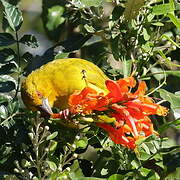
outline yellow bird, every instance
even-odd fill
[[[24,104],[30,109],[34,111],[40,110],[51,114],[52,112],[51,108],[56,107],[62,110],[68,108],[68,99],[71,94],[76,90],[81,90],[85,87],[88,86],[98,91],[98,92],[102,92],[106,93],[107,91],[105,84],[105,82],[108,78],[102,71],[102,70],[92,63],[86,60],[75,58],[69,58],[67,59],[58,59],[50,62],[36,70],[26,77],[24,81],[22,82],[21,93]]]

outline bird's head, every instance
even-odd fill
[[[24,103],[27,107],[29,109],[33,111],[39,111],[44,112],[48,114],[51,114],[52,112],[51,107],[50,107],[48,99],[44,97],[43,96],[37,89],[36,85],[31,81],[27,78],[22,82],[21,91],[21,96]]]

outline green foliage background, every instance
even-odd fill
[[[40,1],[36,0],[0,0],[1,7],[0,54],[0,179],[54,179],[91,180],[106,179],[110,180],[133,179],[174,179],[180,177],[180,153],[178,144],[180,144],[179,132],[180,124],[180,92],[179,83],[180,73],[179,69],[180,65],[180,21],[178,17],[180,13],[180,2],[173,0],[90,0],[56,0],[52,1],[44,0]],[[103,131],[92,125],[81,129],[75,129],[59,125],[54,121],[41,118],[39,114],[27,110],[22,103],[20,95],[20,85],[23,77],[28,75],[31,71],[54,59],[68,57],[80,57],[91,61],[100,67],[113,80],[128,76],[134,71],[136,79],[145,80],[149,88],[149,94],[171,109],[167,118],[152,117],[156,129],[162,137],[149,136],[144,142],[138,142],[138,150],[134,152],[112,142]]]

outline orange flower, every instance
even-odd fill
[[[145,81],[140,81],[136,91],[131,93],[131,89],[136,86],[136,80],[132,77],[127,77],[129,78],[124,78],[117,81],[107,80],[106,82],[106,86],[109,91],[107,95],[97,93],[96,91],[91,88],[87,87],[82,90],[83,91],[78,91],[71,95],[69,99],[70,111],[73,113],[90,114],[94,111],[109,111],[107,113],[110,117],[114,117],[116,121],[112,124],[108,124],[106,121],[102,123],[100,121],[96,124],[100,127],[107,131],[110,137],[115,143],[120,144],[127,147],[131,149],[135,149],[135,142],[140,138],[149,136],[153,134],[157,135],[158,133],[154,130],[152,122],[148,116],[151,115],[157,115],[164,116],[167,114],[168,110],[164,107],[153,102],[152,98],[145,96],[146,89],[147,89]]]
[[[95,90],[89,87],[87,87],[82,90],[83,91],[77,91],[72,94],[69,98],[69,100],[70,112],[74,114],[79,113],[84,114],[88,114],[92,113],[93,110],[96,110],[103,111],[107,109],[105,106],[109,104],[108,98],[106,98],[103,94],[103,93],[98,94]]]
[[[120,144],[131,149],[134,149],[135,147],[135,142],[133,138],[129,136],[126,136],[126,133],[130,132],[130,128],[127,125],[122,127],[123,128],[115,128],[112,126],[108,124],[104,123],[96,123],[97,126],[102,128],[109,133],[109,135],[113,142],[117,143],[115,144]]]
[[[117,81],[107,80],[106,83],[107,89],[110,91],[108,95],[107,96],[111,101],[111,103],[113,103],[125,100],[125,96],[127,92],[128,94],[129,88],[129,87],[131,88],[135,86],[136,84],[136,83],[133,77],[131,77],[127,78],[121,79]]]

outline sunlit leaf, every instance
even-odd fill
[[[164,34],[160,37],[163,38],[164,38],[170,41],[171,43],[179,48],[180,48],[180,46],[169,37],[168,35]]]
[[[158,26],[164,26],[164,24],[160,22],[155,22],[150,24],[153,24],[151,25]]]
[[[49,167],[52,171],[56,171],[57,167],[55,163],[52,161],[46,161],[46,162],[49,166]]]
[[[87,137],[83,137],[85,138],[82,138],[76,141],[75,143],[78,149],[79,148],[86,148],[88,144],[88,140]]]
[[[161,97],[165,100],[168,100],[166,101],[170,102],[171,106],[172,109],[176,109],[180,108],[180,93],[176,92],[175,94],[169,92],[164,89],[159,89],[158,92],[159,92]]]
[[[3,105],[1,105],[0,108],[0,117],[4,119],[6,119],[8,117],[8,113],[7,108]]]
[[[54,6],[48,9],[48,14],[47,19],[48,17],[48,23],[47,21],[46,27],[47,27],[49,31],[51,31],[58,27],[60,25],[65,21],[65,18],[62,16],[64,12],[64,7],[60,6]]]
[[[152,73],[155,78],[159,81],[163,79],[164,77],[165,79],[165,74],[167,73],[163,72],[164,71],[160,68],[156,67],[152,67],[151,70]]]
[[[153,6],[152,10],[152,14],[153,13],[156,15],[164,15],[168,13],[174,12],[175,8],[173,0],[171,0],[170,3],[161,4]]]
[[[147,29],[145,28],[144,27],[142,33],[145,41],[148,41],[150,39],[150,35],[148,33]]]
[[[95,29],[91,26],[87,24],[85,24],[84,27],[87,31],[87,32],[92,33],[96,32],[95,31]]]
[[[4,0],[1,0],[2,3],[5,9],[4,12],[5,10],[5,17],[7,20],[9,24],[13,31],[17,31],[20,27],[23,21],[22,13],[15,5],[11,4],[8,2]]]
[[[69,53],[60,53],[56,55],[55,58],[55,59],[59,59],[68,58]]]
[[[55,151],[58,143],[57,141],[52,140],[51,139],[50,144],[49,150],[51,153]]]
[[[55,138],[58,134],[57,130],[56,132],[53,133],[49,135],[46,139],[47,140],[51,140]]]
[[[176,17],[175,17],[174,13],[168,13],[168,15],[167,15],[170,19],[173,24],[179,29],[180,29],[180,19]]]
[[[127,177],[131,177],[129,175],[129,173],[128,173],[124,175],[118,174],[114,174],[109,177],[108,180],[123,180],[127,178]]]

